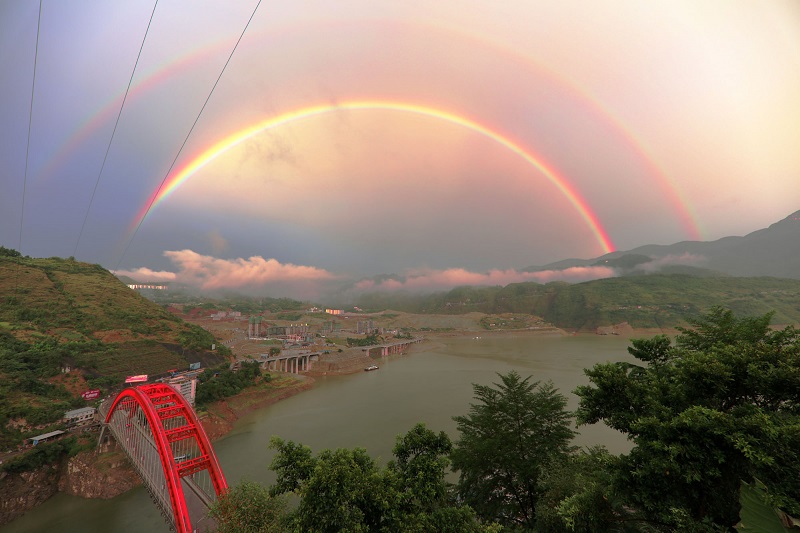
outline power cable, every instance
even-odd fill
[[[88,218],[101,178],[110,150],[120,119],[127,97],[129,93],[148,33],[158,4],[158,0],[156,0],[136,59],[122,102],[120,106],[114,127],[106,149],[104,157],[91,195],[90,200],[76,243],[73,256],[77,256],[77,252]]]
[[[20,226],[18,246],[18,250],[22,253],[23,224],[24,220],[24,212],[26,192],[27,177],[29,165],[29,154],[32,126],[32,117],[34,102],[36,75],[38,56],[38,46],[40,33],[40,29],[42,6],[42,0],[40,0],[37,22],[37,33],[35,49],[33,75],[29,111],[29,125],[27,135],[26,154],[22,196],[20,220]]]
[[[256,13],[260,5],[262,0],[259,0],[233,48],[218,77],[214,84],[184,140],[181,146],[164,176],[155,194],[151,197],[144,215],[142,216],[133,233],[127,243],[113,272],[118,271],[120,265],[146,217],[153,205],[155,200],[158,196],[177,161],[208,103],[233,56]]]
[[[33,74],[29,112],[29,123],[27,136],[25,166],[24,173],[21,205],[19,234],[18,245],[18,251],[22,257],[24,214],[29,163],[30,144],[32,127],[32,118],[34,102],[36,76],[38,57],[38,48],[40,32],[42,7],[42,0],[40,0],[37,21],[37,29],[35,49]],[[18,265],[15,286],[15,295],[18,287],[20,263]]]

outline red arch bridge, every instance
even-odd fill
[[[227,490],[227,483],[211,445],[194,411],[181,394],[167,384],[156,383],[124,389],[105,410],[104,405],[106,427],[125,451],[163,515],[177,532],[214,531],[217,525],[207,516],[209,508],[220,494]]]

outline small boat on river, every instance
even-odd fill
[[[365,368],[364,367],[364,371],[369,371],[378,370],[379,368],[378,366],[373,364]]]

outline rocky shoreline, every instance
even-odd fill
[[[125,454],[112,442],[94,450],[81,452],[74,456],[55,464],[46,465],[32,471],[11,474],[5,473],[0,474],[0,525],[8,523],[39,505],[59,492],[84,498],[110,499],[141,484],[139,477],[131,467]]]

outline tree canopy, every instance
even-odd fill
[[[532,528],[536,520],[536,508],[540,494],[539,483],[542,472],[548,464],[563,460],[571,450],[570,444],[574,435],[570,415],[566,409],[566,398],[555,389],[552,383],[529,382],[530,377],[523,379],[515,370],[500,377],[494,387],[474,384],[474,397],[477,403],[471,404],[468,415],[454,417],[460,436],[452,452],[453,467],[460,472],[456,493],[484,519],[505,525]]]
[[[314,456],[307,446],[274,437],[269,445],[278,451],[271,465],[278,478],[270,493],[274,496],[291,492],[301,497],[296,509],[288,514],[289,530],[301,532],[394,532],[399,531],[425,533],[431,531],[462,533],[492,531],[491,527],[481,526],[471,508],[456,503],[444,478],[449,462],[447,455],[453,446],[444,431],[437,434],[418,423],[411,431],[398,437],[393,452],[395,459],[381,469],[362,448],[325,450]]]
[[[715,307],[710,313],[694,321],[691,328],[682,328],[673,345],[665,336],[633,341],[628,351],[644,364],[616,363],[600,364],[585,372],[592,383],[575,390],[580,399],[578,421],[585,424],[601,421],[628,435],[635,445],[614,468],[615,486],[651,523],[685,530],[728,529],[738,521],[740,483],[758,478],[768,485],[775,503],[796,516],[800,507],[800,333],[792,327],[772,331],[769,326],[771,315],[749,318],[736,318],[731,311]]]
[[[0,257],[15,257],[13,258],[21,257],[21,253],[17,250],[0,245]]]
[[[279,533],[284,531],[282,521],[286,507],[285,499],[271,497],[266,488],[259,484],[251,481],[244,481],[232,488],[215,502],[210,511],[210,515],[218,524],[217,533]]]

